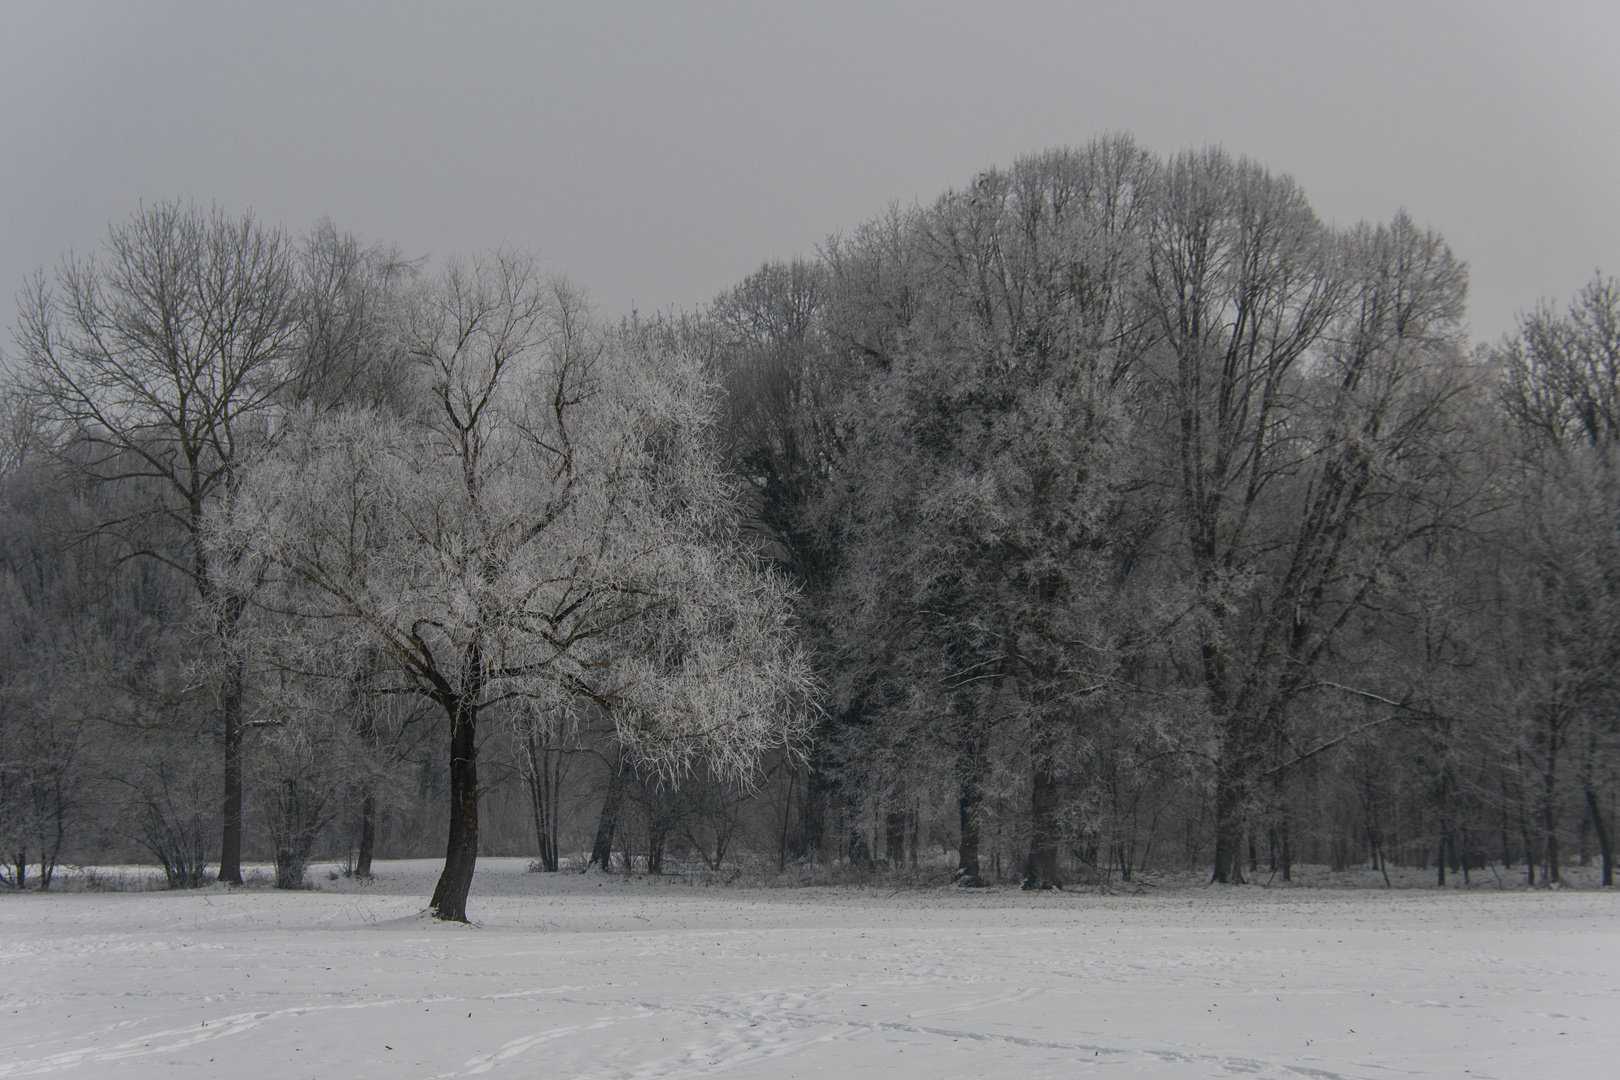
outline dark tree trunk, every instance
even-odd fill
[[[621,855],[624,871],[627,875],[633,873],[634,867],[632,844],[632,831],[627,822],[624,827],[618,829],[621,846]]]
[[[356,877],[367,879],[372,877],[372,863],[375,844],[376,824],[376,800],[370,781],[362,786],[361,811],[361,830],[354,871]]]
[[[364,879],[371,879],[376,835],[376,783],[371,767],[379,750],[375,712],[368,675],[356,681],[354,686],[358,733],[362,744],[368,752],[367,766],[360,783],[360,836],[356,854],[354,875]]]
[[[42,822],[38,841],[39,889],[42,893],[49,889],[66,835],[68,802],[64,788],[58,778],[50,783],[50,787],[45,797],[51,806],[49,826]]]
[[[559,788],[561,780],[561,752],[538,741],[532,728],[525,736],[525,746],[527,757],[526,781],[530,796],[532,813],[536,831],[539,861],[544,872],[557,872],[560,867],[560,854],[558,814]]]
[[[812,762],[805,767],[804,780],[804,791],[800,811],[800,825],[795,853],[799,857],[810,858],[819,861],[825,853],[828,788],[824,772],[817,770]]]
[[[1212,879],[1214,883],[1244,884],[1243,868],[1244,811],[1247,801],[1247,790],[1237,748],[1229,742],[1217,767],[1214,871]]]
[[[1281,877],[1284,882],[1291,882],[1292,855],[1289,817],[1285,809],[1278,826],[1279,840]]]
[[[473,696],[459,696],[446,702],[451,721],[450,770],[450,815],[445,864],[431,900],[434,917],[447,921],[466,922],[466,901],[474,873],[478,849],[479,823],[476,732],[477,704]]]
[[[1531,886],[1535,885],[1535,855],[1530,835],[1524,790],[1524,768],[1522,758],[1522,751],[1516,751],[1516,760],[1518,765],[1516,785],[1518,821],[1525,865],[1526,884]]]
[[[241,713],[243,672],[239,664],[231,663],[227,669],[221,702],[224,727],[223,770],[223,824],[220,863],[217,878],[221,883],[242,884],[241,866],[243,785],[242,767],[243,734]]]
[[[1520,824],[1521,841],[1525,866],[1526,885],[1535,885],[1535,850],[1531,839],[1528,822],[1521,799],[1519,826]]]
[[[272,830],[274,846],[275,887],[279,889],[300,889],[304,887],[308,860],[316,837],[324,824],[322,813],[325,799],[312,798],[311,793],[301,787],[296,777],[283,780],[280,795],[279,820]]]
[[[980,740],[966,741],[958,754],[958,801],[960,836],[959,849],[959,864],[956,874],[959,883],[966,887],[981,887],[985,885],[981,869],[981,813],[984,795],[983,782],[984,748]]]
[[[646,788],[647,826],[647,854],[649,874],[660,875],[664,872],[664,861],[669,837],[677,827],[681,808],[675,792],[660,786],[655,782]]]
[[[611,766],[607,790],[599,818],[599,822],[588,866],[600,866],[605,870],[611,870],[612,849],[623,800],[624,776],[622,752],[617,750]]]
[[[903,868],[907,815],[904,809],[891,809],[885,815],[885,860],[889,869],[896,870]]]
[[[789,829],[792,818],[793,797],[798,776],[797,768],[788,769],[788,783],[783,805],[779,844],[778,871],[784,872],[788,857]],[[652,870],[650,865],[649,872],[662,872]],[[649,860],[653,856],[649,852]]]
[[[852,866],[869,867],[872,862],[872,857],[864,828],[858,825],[851,829],[849,841],[849,862]]]
[[[664,854],[667,838],[667,829],[660,826],[649,828],[648,841],[647,872],[652,875],[662,875]]]
[[[1437,875],[1437,887],[1444,887],[1447,883],[1447,846],[1450,840],[1450,825],[1449,774],[1443,766],[1439,778],[1438,801],[1441,815],[1438,850],[1436,859]]]
[[[1601,810],[1600,802],[1596,793],[1591,787],[1586,787],[1585,796],[1594,830],[1597,836],[1602,864],[1602,877],[1601,882],[1603,886],[1613,886],[1612,848],[1609,831]]]
[[[959,860],[956,876],[962,885],[976,887],[984,884],[981,874],[981,836],[979,816],[982,803],[982,794],[976,785],[964,785],[958,794],[959,824],[960,829]]]
[[[1560,881],[1560,854],[1557,830],[1558,820],[1556,797],[1556,774],[1554,765],[1550,763],[1544,778],[1543,821],[1545,861],[1542,881],[1548,885]]]
[[[1061,888],[1058,871],[1058,795],[1056,777],[1049,767],[1038,765],[1033,768],[1031,800],[1031,836],[1026,875],[1023,885],[1024,889],[1046,889]]]

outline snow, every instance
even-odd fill
[[[287,894],[264,888],[8,895],[0,899],[0,1077],[62,1072],[70,1076],[390,1077],[511,1076],[603,1077],[1179,1077],[1620,1076],[1620,896],[1611,891],[1156,888],[1138,894],[955,889],[703,887],[680,879],[524,874],[522,860],[481,860],[469,907],[475,926],[437,924],[421,912],[438,866],[429,862],[383,863],[369,886],[315,872],[320,890]]]

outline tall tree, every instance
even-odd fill
[[[1544,881],[1559,880],[1559,839],[1568,771],[1579,775],[1586,812],[1600,841],[1604,885],[1613,882],[1612,824],[1603,813],[1602,779],[1612,774],[1617,730],[1613,714],[1620,687],[1614,673],[1620,650],[1615,613],[1620,602],[1620,521],[1616,520],[1616,493],[1620,486],[1620,283],[1599,276],[1580,291],[1563,314],[1544,303],[1523,318],[1518,333],[1499,349],[1502,403],[1518,434],[1513,486],[1520,540],[1503,589],[1509,614],[1524,630],[1508,669],[1521,728],[1518,760],[1533,769],[1539,812]]]
[[[916,768],[919,753],[943,745],[953,753],[961,836],[959,872],[966,881],[978,878],[978,830],[991,724],[1022,729],[1031,779],[1029,884],[1056,885],[1059,832],[1057,785],[1087,716],[1097,715],[1115,663],[1107,624],[1121,576],[1113,562],[1133,536],[1120,514],[1121,453],[1133,425],[1127,404],[1134,362],[1152,338],[1134,303],[1153,162],[1126,137],[1023,159],[1007,172],[992,171],[911,218],[902,259],[882,229],[870,232],[862,258],[846,248],[840,273],[893,263],[865,280],[911,278],[902,326],[874,334],[883,363],[855,399],[861,416],[847,444],[840,490],[847,546],[845,695],[875,720],[852,730],[861,762],[887,761],[894,776]]]
[[[1151,229],[1147,291],[1163,332],[1164,356],[1156,371],[1180,502],[1179,561],[1189,585],[1198,676],[1211,713],[1217,746],[1215,881],[1242,881],[1244,827],[1260,776],[1274,754],[1294,703],[1315,686],[1317,670],[1352,619],[1373,598],[1392,556],[1443,522],[1448,505],[1447,405],[1459,388],[1457,356],[1466,273],[1439,237],[1416,229],[1403,215],[1388,227],[1360,228],[1342,240],[1320,224],[1294,182],[1217,151],[1182,154],[1166,165]]]
[[[489,708],[515,699],[544,712],[581,702],[608,716],[628,753],[677,775],[701,758],[743,774],[761,749],[790,740],[802,729],[810,674],[791,641],[783,588],[739,551],[731,493],[713,453],[711,402],[695,365],[632,336],[602,334],[566,285],[540,279],[529,260],[503,255],[469,266],[454,264],[409,307],[400,333],[417,375],[414,408],[398,418],[363,409],[303,415],[295,431],[255,465],[218,517],[212,543],[235,595],[253,594],[295,634],[287,651],[368,648],[385,658],[396,691],[420,694],[440,706],[449,722],[450,815],[445,865],[431,903],[438,918],[463,921],[478,848],[478,719]]]
[[[75,448],[62,462],[96,482],[150,481],[151,503],[126,515],[98,523],[99,531],[122,542],[126,556],[152,558],[186,576],[211,614],[214,640],[227,646],[243,611],[241,600],[218,592],[216,555],[200,541],[206,514],[233,485],[244,453],[261,435],[289,373],[300,330],[298,274],[293,247],[283,234],[254,220],[170,201],[141,208],[129,221],[110,227],[102,257],[64,259],[51,286],[40,273],[25,291],[17,334],[19,376],[43,418],[73,433],[58,444]],[[223,731],[223,820],[219,880],[240,883],[242,824],[242,667],[229,658],[219,671],[216,692]]]

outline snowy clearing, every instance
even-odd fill
[[[1181,888],[1132,895],[856,888],[756,889],[701,887],[670,880],[523,873],[524,860],[481,860],[469,907],[477,926],[439,924],[421,915],[437,863],[381,863],[374,884],[333,881],[317,866],[320,891],[281,894],[265,888],[0,897],[0,1077],[62,1072],[79,1076],[416,1077],[491,1075],[583,1077],[888,1077],[1053,1076],[1164,1077],[1613,1076],[1620,1044],[1620,895],[1593,891],[1546,892]]]

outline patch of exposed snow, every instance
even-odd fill
[[[263,889],[0,895],[0,1077],[53,1073],[82,1076],[230,1075],[236,1080],[329,1073],[343,1076],[816,1077],[1100,1076],[1155,1077],[1608,1076],[1620,1050],[1620,896],[1612,891],[1146,888],[1141,894],[861,887],[770,889],[695,887],[676,879],[523,872],[524,860],[481,860],[469,904],[473,927],[440,923],[422,911],[439,868],[434,861],[379,863],[374,882],[314,875],[321,889],[290,894]]]

